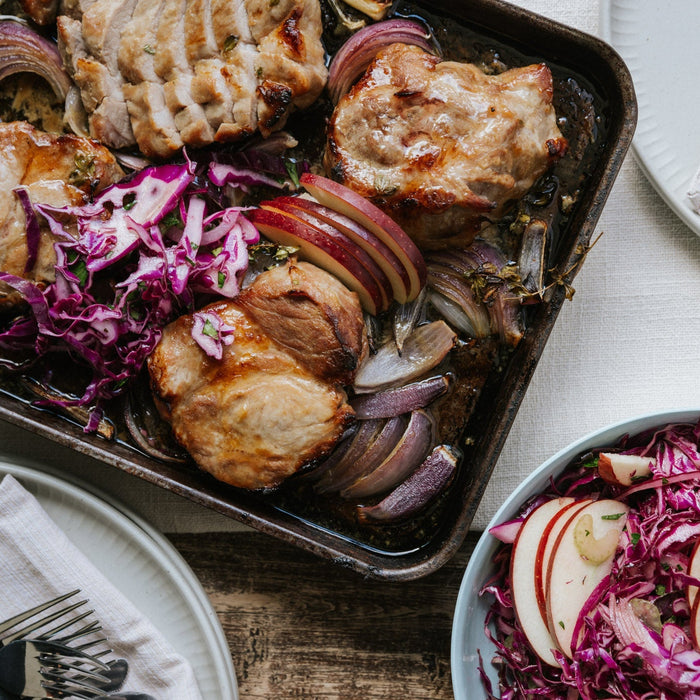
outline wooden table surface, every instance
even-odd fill
[[[241,700],[375,700],[444,700],[453,698],[450,671],[450,641],[453,612],[467,560],[478,538],[471,534],[454,558],[438,571],[418,580],[398,583],[370,580],[263,534],[246,533],[171,534],[170,539],[198,576],[218,615],[230,647]]]

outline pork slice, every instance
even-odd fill
[[[117,52],[121,27],[128,21],[136,0],[127,0],[121,3],[110,0],[97,0],[87,9],[82,21],[61,15],[57,20],[57,30],[58,44],[66,66],[80,90],[82,102],[87,111],[91,136],[115,148],[130,146],[135,142],[122,89],[123,80],[117,64]]]
[[[161,82],[161,78],[157,73],[155,67],[155,56],[160,49],[156,39],[156,35],[159,18],[165,4],[165,0],[137,0],[136,6],[130,19],[122,31],[118,52],[118,63],[119,69],[125,81],[133,84],[137,84],[144,81],[155,83]]]
[[[173,114],[166,104],[163,85],[145,81],[135,85],[128,83],[124,85],[123,89],[134,135],[140,149],[143,154],[150,158],[167,158],[182,148],[183,142],[174,121]]]
[[[194,74],[191,85],[192,95],[196,102],[202,105],[208,121],[213,130],[216,131],[222,123],[231,123],[233,111],[233,99],[225,75],[225,65],[221,59],[212,58],[199,60],[193,65]]]
[[[269,18],[264,15],[255,25],[251,18],[251,24],[258,43],[258,55],[256,63],[256,75],[260,76],[258,92],[257,118],[260,131],[265,135],[284,126],[291,111],[296,108],[306,108],[316,100],[325,85],[327,75],[320,38],[322,30],[321,14],[318,3],[305,0],[279,4],[290,7],[288,14],[283,16],[267,33],[260,35],[261,28],[270,26]]]
[[[167,0],[161,13],[156,33],[156,44],[158,48],[154,57],[154,67],[157,74],[166,82],[164,86],[164,96],[166,104],[174,116],[174,122],[184,143],[196,146],[203,146],[213,142],[214,133],[206,117],[203,107],[194,100],[191,90],[194,74],[189,64],[183,41],[173,41],[173,37],[184,37],[185,15],[187,0]]]
[[[124,176],[114,157],[107,149],[93,141],[72,135],[57,136],[43,132],[24,122],[0,123],[0,270],[29,279],[41,285],[54,281],[56,259],[53,246],[54,238],[40,216],[41,232],[37,260],[31,271],[26,269],[28,250],[24,209],[13,189],[25,186],[32,204],[43,203],[58,206],[83,204],[94,190],[99,190]],[[20,296],[10,292],[6,286],[0,284],[0,308],[17,303]]]
[[[67,16],[74,19],[80,19],[87,10],[96,0],[61,0],[58,13],[60,15]]]
[[[330,274],[312,264],[304,262],[293,262],[270,270],[257,277],[253,284],[239,295],[237,302],[262,329],[315,375],[331,382],[350,384],[360,364],[367,353],[367,342],[363,316],[357,296]]]
[[[211,9],[210,0],[187,0],[185,16],[185,32],[184,36],[186,53],[191,65],[199,60],[219,57],[219,52],[211,19]]]
[[[245,43],[241,43],[225,53],[225,64],[222,72],[233,101],[231,119],[220,124],[215,135],[216,141],[233,141],[254,133],[257,128],[257,101],[256,97],[257,85],[256,72],[257,50],[255,46]]]
[[[242,2],[232,3],[228,0],[210,0],[211,20],[215,40],[225,66],[223,73],[233,99],[232,120],[221,124],[217,130],[216,140],[223,141],[235,140],[255,131],[257,127],[257,111],[255,95],[257,87],[256,70],[257,48],[253,40],[245,7]]]
[[[148,368],[155,397],[163,415],[171,423],[175,437],[187,450],[200,467],[222,481],[240,488],[259,489],[275,487],[308,463],[327,455],[340,438],[353,415],[343,390],[317,378],[274,341],[231,300],[210,305],[204,311],[217,314],[233,331],[235,342],[223,348],[223,358],[219,361],[206,355],[192,338],[193,316],[182,317],[164,329],[162,339],[148,360]]]

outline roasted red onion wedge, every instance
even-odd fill
[[[341,498],[352,499],[370,497],[382,494],[395,487],[409,476],[422,463],[432,446],[435,438],[436,426],[434,418],[427,412],[423,410],[412,411],[407,427],[401,438],[392,451],[375,469],[359,478],[340,492]]]
[[[364,394],[353,399],[350,403],[358,419],[372,419],[385,418],[411,412],[416,409],[426,407],[440,396],[446,393],[450,385],[450,378],[446,375],[441,375],[393,389],[389,389],[373,394]]]
[[[435,321],[417,327],[404,343],[403,349],[400,354],[395,342],[391,340],[381,346],[375,354],[368,357],[358,371],[353,388],[357,394],[373,393],[385,389],[402,385],[417,379],[437,366],[455,345],[457,336],[444,321]]]
[[[328,460],[320,465],[315,473],[319,478],[314,488],[320,494],[332,492],[334,480],[340,475],[344,474],[346,470],[356,464],[367,451],[374,440],[380,433],[386,421],[380,420],[376,421],[362,421],[354,435],[343,445],[338,448],[343,450],[339,460],[333,451]]]
[[[448,487],[455,475],[460,455],[456,448],[446,445],[437,445],[420,466],[407,478],[377,504],[369,506],[361,505],[357,507],[357,515],[360,522],[391,522],[403,520],[415,515],[423,510]]]
[[[453,302],[461,306],[465,314],[472,324],[479,338],[491,334],[498,335],[502,341],[513,347],[518,344],[523,334],[520,319],[520,297],[512,288],[512,282],[520,280],[515,272],[515,265],[506,260],[498,249],[484,241],[477,241],[467,248],[439,251],[431,254],[427,261],[429,273],[428,282],[436,290]],[[484,329],[484,314],[487,314],[489,330]]]
[[[406,19],[392,19],[367,26],[353,34],[343,45],[333,58],[329,69],[328,86],[329,95],[334,104],[345,94],[356,80],[365,70],[380,49],[394,43],[418,45],[426,51],[435,53],[435,47],[431,40],[431,34],[424,26],[415,21]],[[385,10],[390,4],[383,3]],[[375,20],[381,18],[372,15]],[[362,7],[357,7],[363,11]]]
[[[0,20],[0,80],[13,74],[24,72],[34,73],[45,79],[59,99],[64,101],[71,86],[71,81],[63,66],[61,58],[55,44],[36,33],[22,22],[9,19]]]
[[[379,432],[371,439],[365,451],[356,459],[351,461],[346,459],[342,465],[326,473],[325,477],[318,485],[317,492],[327,493],[338,492],[372,471],[382,463],[392,452],[402,438],[406,430],[408,421],[406,416],[395,416],[386,421]]]

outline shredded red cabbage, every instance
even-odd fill
[[[23,294],[31,310],[31,316],[21,317],[0,334],[0,347],[31,349],[38,358],[53,350],[66,351],[89,368],[92,377],[81,396],[59,402],[63,405],[81,405],[92,409],[86,431],[95,430],[102,416],[105,402],[118,395],[138,372],[160,338],[162,328],[180,314],[194,310],[198,298],[237,296],[248,262],[247,245],[259,241],[258,231],[244,215],[244,208],[215,208],[205,194],[209,183],[202,183],[195,177],[196,165],[188,160],[184,164],[149,167],[128,180],[105,189],[93,202],[79,207],[58,208],[37,204],[37,208],[59,240],[56,244],[56,281],[45,289],[10,274],[0,273],[0,279]],[[217,326],[218,343],[229,342],[226,328]]]
[[[608,485],[597,474],[597,454],[605,448],[582,457],[555,480],[549,492],[536,498],[563,496],[614,498],[628,503],[630,510],[611,575],[594,590],[580,614],[574,634],[573,660],[554,652],[561,669],[542,663],[531,649],[515,615],[509,579],[511,544],[506,544],[497,552],[497,575],[480,592],[494,597],[486,621],[486,634],[498,651],[491,661],[499,673],[499,689],[494,691],[482,665],[481,674],[488,699],[543,698],[550,700],[593,700],[619,698],[626,700],[700,700],[700,652],[692,643],[687,587],[700,582],[687,574],[689,553],[700,537],[700,423],[667,425],[624,440],[612,450],[651,458],[653,475],[647,480],[631,487]],[[531,502],[524,504],[522,518],[531,508]]]

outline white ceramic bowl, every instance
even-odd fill
[[[500,544],[488,531],[492,527],[517,516],[521,506],[528,498],[546,489],[551,476],[558,474],[580,454],[592,448],[609,446],[626,434],[632,435],[653,427],[678,422],[696,422],[700,416],[700,408],[648,414],[615,424],[585,436],[562,450],[546,461],[517,487],[496,513],[474,549],[463,578],[457,600],[453,621],[451,645],[451,673],[455,700],[486,700],[487,696],[482,684],[479,672],[479,651],[483,659],[485,669],[492,682],[495,691],[498,687],[497,676],[490,663],[495,649],[484,634],[484,620],[491,603],[490,597],[479,598],[478,592],[494,572],[493,557]]]

